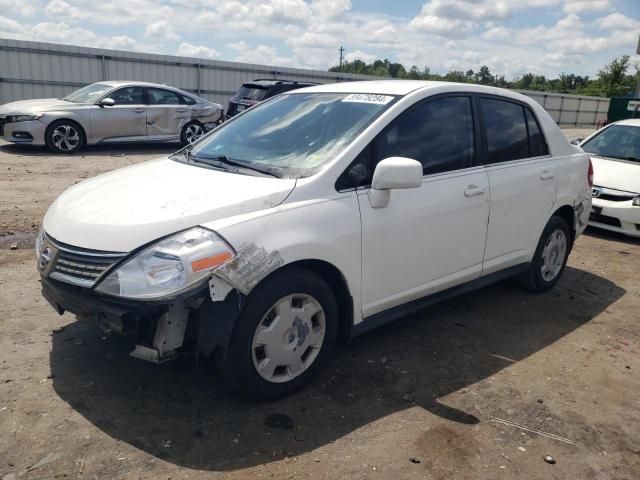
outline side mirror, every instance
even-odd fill
[[[115,101],[111,98],[103,98],[99,103],[100,106],[106,107],[110,107],[115,105]]]
[[[383,160],[378,163],[373,174],[372,187],[369,193],[369,198],[372,208],[381,208],[386,206],[389,201],[391,189],[401,189],[416,188],[422,185],[423,172],[423,168],[421,163],[413,159],[401,157],[391,157]]]
[[[573,145],[578,145],[585,139],[583,138],[579,138],[572,140],[570,143]]]

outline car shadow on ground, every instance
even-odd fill
[[[279,401],[259,404],[245,400],[230,389],[208,362],[185,357],[171,364],[155,365],[130,358],[122,339],[104,336],[92,325],[78,321],[71,323],[63,332],[54,334],[50,361],[54,388],[60,398],[108,435],[174,464],[196,469],[225,471],[248,467],[311,451],[388,415],[417,405],[450,421],[471,424],[481,421],[473,415],[447,406],[439,398],[482,380],[554,343],[592,319],[627,292],[605,278],[568,267],[563,277],[552,291],[537,296],[523,291],[511,281],[506,281],[415,313],[339,347],[330,363],[310,385],[297,394]]]
[[[0,143],[0,152],[12,155],[27,156],[54,156],[62,158],[67,157],[71,158],[76,157],[80,158],[84,157],[103,156],[122,156],[151,155],[155,154],[164,155],[172,153],[182,148],[178,143],[133,143],[111,144],[89,145],[79,152],[71,154],[59,154],[53,153],[45,147],[40,146],[24,145],[8,143]]]

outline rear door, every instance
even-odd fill
[[[186,104],[181,95],[169,90],[158,88],[153,88],[147,87],[146,92],[147,114],[147,133],[149,141],[179,141],[182,128],[190,119],[190,107]]]
[[[486,274],[530,261],[542,231],[551,213],[555,200],[555,166],[542,131],[532,111],[526,105],[500,97],[482,96],[478,98],[485,135],[485,167],[489,180],[491,195],[491,207],[483,272]]]
[[[487,175],[483,166],[476,163],[475,158],[480,145],[474,132],[478,129],[471,97],[463,94],[428,99],[411,107],[388,125],[362,154],[371,173],[380,160],[394,156],[413,158],[423,163],[423,184],[418,188],[392,191],[388,206],[381,208],[372,208],[368,196],[368,188],[358,190],[362,227],[362,267],[363,313],[365,317],[478,277],[481,273],[489,211],[489,196]]]
[[[95,142],[106,141],[133,141],[146,140],[147,135],[146,116],[146,106],[143,102],[143,88],[138,86],[131,86],[117,89],[108,94],[107,97],[114,99],[115,105],[111,106],[96,106],[91,109],[91,135]]]

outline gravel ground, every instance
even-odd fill
[[[331,363],[306,390],[284,400],[256,405],[239,397],[224,384],[209,362],[186,358],[160,366],[129,358],[124,344],[67,314],[59,317],[41,297],[30,244],[48,205],[66,187],[92,175],[170,152],[172,147],[91,148],[82,156],[50,156],[46,152],[0,144],[0,416],[0,478],[159,479],[207,478],[422,479],[640,479],[640,336],[637,317],[640,310],[640,242],[592,230],[577,241],[564,276],[552,291],[538,296],[526,293],[506,281],[426,309],[339,347]],[[584,132],[569,131],[567,137],[584,136]],[[552,455],[556,464],[545,463],[544,455]]]

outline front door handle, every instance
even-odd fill
[[[470,197],[484,194],[485,192],[485,188],[476,186],[477,185],[471,184],[465,188],[464,193],[465,197]]]
[[[545,170],[541,172],[540,176],[541,180],[548,180],[554,178],[554,174],[551,172],[547,170]]]
[[[132,110],[134,113],[144,113],[145,110],[142,108],[136,108]]]
[[[182,113],[187,112],[187,109],[176,109],[177,114],[178,113]]]

